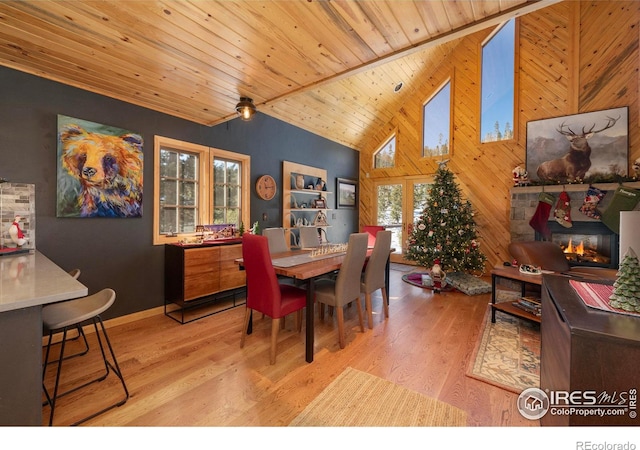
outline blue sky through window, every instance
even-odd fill
[[[433,149],[446,144],[448,153],[449,136],[450,128],[450,93],[451,83],[448,81],[429,102],[424,106],[423,141],[423,152],[425,147]],[[424,156],[435,156],[425,152]]]
[[[481,142],[496,140],[495,131],[495,125],[498,121],[500,131],[504,136],[506,124],[509,124],[510,130],[513,131],[514,87],[515,40],[515,20],[511,19],[490,40],[483,48],[482,54],[481,107]]]

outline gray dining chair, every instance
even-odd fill
[[[299,233],[300,237],[299,242],[301,248],[315,248],[320,246],[320,241],[317,227],[303,227],[299,228]]]
[[[280,227],[273,228],[265,228],[262,233],[263,236],[267,237],[269,250],[270,254],[279,253],[285,252],[289,250],[286,242],[285,235],[285,229]]]
[[[360,290],[362,271],[366,258],[368,238],[368,233],[354,233],[349,236],[347,251],[339,271],[335,279],[319,279],[315,285],[315,299],[320,307],[320,318],[324,319],[324,304],[333,307],[336,312],[338,326],[339,342],[340,348],[345,348],[344,307],[352,302],[356,302],[361,332],[364,332],[363,316],[360,300]]]
[[[380,289],[382,294],[384,317],[389,318],[388,299],[385,284],[385,267],[390,256],[392,232],[388,231],[378,231],[372,252],[367,262],[365,270],[362,279],[361,288],[361,292],[365,294],[365,309],[367,313],[368,321],[368,326],[371,330],[373,326],[372,295],[376,290]]]

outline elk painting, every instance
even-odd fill
[[[628,175],[628,107],[607,110],[529,122],[527,126],[527,169],[531,181],[546,184],[604,182],[611,182]]]
[[[142,213],[143,141],[141,136],[122,129],[106,126],[64,116],[58,116],[58,196],[57,213],[58,217],[140,217]]]

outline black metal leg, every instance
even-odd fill
[[[496,275],[492,275],[492,300],[491,298],[492,305],[495,305],[496,301],[496,280],[497,276]],[[496,310],[492,306],[491,311],[491,322],[495,324],[495,316]]]
[[[306,313],[306,351],[305,360],[309,363],[313,362],[314,356],[314,324],[315,284],[314,278],[309,278],[307,281]]]
[[[389,306],[390,292],[390,258],[388,258],[385,265],[385,288],[387,299],[387,303]]]

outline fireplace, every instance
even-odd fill
[[[567,228],[554,221],[549,221],[548,226],[551,232],[551,236],[548,240],[557,243],[564,251],[570,266],[586,266],[610,268],[617,269],[619,258],[619,242],[618,235],[600,222],[582,221],[574,221],[572,228]],[[540,233],[536,232],[535,240],[545,240]]]

